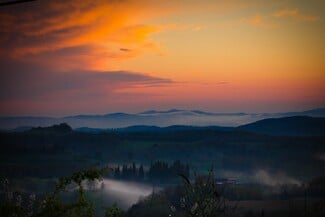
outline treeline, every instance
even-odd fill
[[[162,161],[158,161],[152,164],[151,165],[147,175],[148,175],[149,178],[155,180],[163,180],[175,178],[179,175],[177,174],[182,174],[188,177],[190,176],[190,172],[189,165],[187,164],[183,164],[178,160],[177,160],[171,165],[170,165],[167,163]]]
[[[131,166],[129,166],[125,164],[120,168],[120,166],[116,167],[114,170],[114,177],[118,179],[138,179],[142,180],[145,178],[145,174],[144,170],[143,165],[140,165],[138,168],[134,162]]]
[[[187,176],[185,177],[190,177],[190,168],[188,164],[182,164],[181,161],[177,160],[172,163],[173,164],[168,164],[167,162],[161,161],[157,161],[153,163],[152,162],[148,171],[144,171],[144,167],[141,164],[138,168],[135,163],[129,166],[125,164],[121,166],[117,166],[114,170],[114,177],[118,179],[124,179],[143,180],[147,179],[148,180],[154,180],[152,181],[160,180],[162,181],[177,178],[179,173],[180,174]]]

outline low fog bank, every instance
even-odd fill
[[[253,172],[249,173],[232,171],[223,171],[219,174],[224,177],[237,179],[239,183],[253,183],[274,187],[285,185],[295,185],[299,186],[302,184],[302,180],[300,180],[294,177],[290,176],[284,172],[282,171],[271,172],[267,170],[263,169],[258,169]]]
[[[104,179],[103,182],[105,186],[104,187],[104,191],[107,196],[110,197],[116,201],[120,206],[125,207],[129,207],[135,203],[141,198],[150,195],[153,191],[154,190],[153,186],[143,184],[139,183],[123,181],[119,181],[108,179]]]
[[[139,201],[139,199],[143,198],[149,195],[154,191],[158,191],[161,189],[157,187],[150,185],[141,183],[108,179],[104,179],[95,183],[86,183],[86,188],[92,192],[91,196],[92,195],[97,203],[105,206],[109,206],[115,203],[121,208],[125,210],[127,209]]]
[[[261,169],[262,170],[258,170],[254,175],[252,179],[258,183],[270,186],[290,185],[299,185],[299,187],[302,183],[301,181],[295,178],[289,176],[283,172],[277,172],[272,174],[265,170]]]
[[[163,188],[147,184],[127,181],[123,181],[111,179],[104,179],[96,184],[96,189],[99,191],[94,191],[98,201],[99,199],[102,204],[109,205],[116,203],[118,204],[118,206],[126,210],[134,204],[138,202],[140,199],[150,195],[152,192],[156,192],[161,190]],[[252,183],[259,184],[265,186],[271,187],[275,193],[282,187],[280,186],[289,185],[302,186],[302,181],[290,176],[283,172],[271,172],[263,169],[259,169],[251,174],[240,172],[225,171],[221,172],[223,177],[231,178],[235,178],[239,184]]]

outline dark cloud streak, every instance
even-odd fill
[[[124,48],[120,48],[120,51],[127,52],[131,51],[131,49]]]
[[[151,87],[157,85],[170,84],[174,82],[172,80],[156,77],[144,74],[126,71],[96,71],[86,70],[64,71],[57,71],[44,67],[23,63],[18,64],[14,62],[2,64],[4,67],[1,73],[1,79],[0,83],[1,87],[0,92],[0,100],[10,100],[14,99],[21,100],[30,100],[40,98],[48,97],[54,94],[63,94],[72,92],[77,95],[79,94],[83,95],[83,93],[88,92],[94,93],[96,95],[103,95],[114,92],[119,89],[134,87],[140,85],[143,87]]]

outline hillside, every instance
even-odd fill
[[[262,120],[252,123],[240,126],[236,129],[256,133],[263,134],[282,136],[325,136],[325,118],[320,118],[304,116],[292,116],[294,117],[274,118],[266,119]]]

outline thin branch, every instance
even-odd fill
[[[0,7],[3,6],[5,6],[17,4],[29,2],[35,1],[37,0],[12,0],[14,1],[0,2]]]

